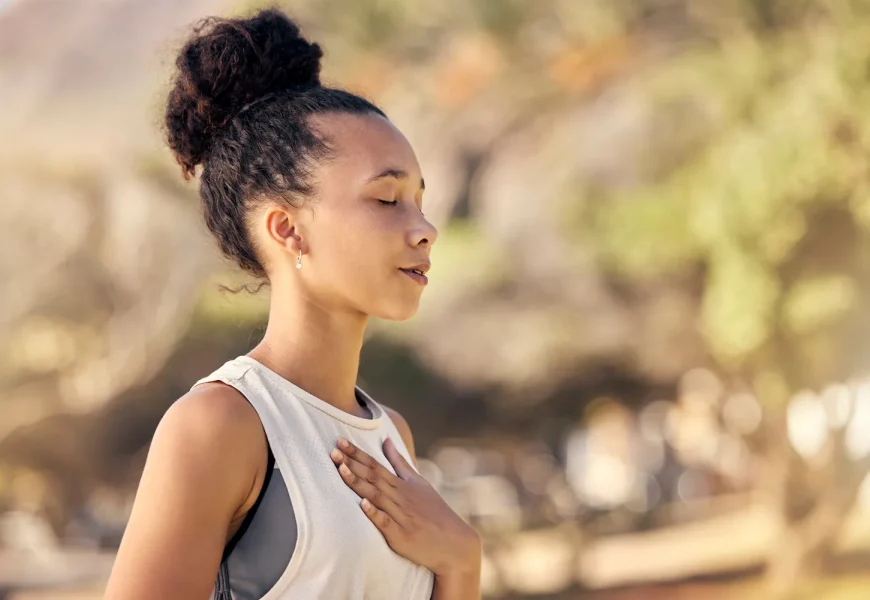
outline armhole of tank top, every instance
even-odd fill
[[[226,545],[223,553],[221,563],[226,562],[232,552],[247,530],[250,526],[265,495],[271,480],[275,466],[275,458],[267,437],[266,436],[267,456],[267,465],[266,470],[261,488],[255,502],[246,514],[239,528]]]
[[[246,514],[239,528],[226,545],[221,560],[221,569],[224,570],[226,561],[251,524],[264,497],[272,477],[275,466],[275,458],[264,427],[261,422],[267,449],[267,466],[262,485],[255,502]],[[195,382],[194,387],[201,384],[218,382],[232,387],[242,395],[252,408],[258,413],[256,408],[238,386],[238,381],[251,369],[249,365],[240,373],[230,375],[216,371],[210,375]]]

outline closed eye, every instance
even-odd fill
[[[396,206],[398,203],[398,201],[391,201],[383,200],[379,199],[378,201],[382,204],[385,205]]]

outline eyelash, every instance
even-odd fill
[[[388,201],[380,199],[377,201],[383,205],[390,206],[397,206],[399,202],[397,201]],[[421,211],[420,212],[425,218],[425,214]]]

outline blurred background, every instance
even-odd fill
[[[415,147],[427,181],[426,211],[441,231],[421,312],[407,324],[373,322],[362,359],[360,384],[377,399],[405,414],[415,433],[421,471],[485,539],[484,588],[486,598],[584,600],[779,598],[856,600],[870,593],[870,1],[852,0],[287,0],[281,3],[326,50],[325,80],[369,97],[382,106]],[[175,53],[196,18],[248,13],[262,3],[238,0],[0,0],[0,522],[0,599],[98,599],[122,534],[153,430],[166,408],[199,378],[253,346],[264,330],[269,291],[229,293],[224,289],[252,283],[221,258],[202,224],[195,183],[184,183],[160,137],[161,110]]]

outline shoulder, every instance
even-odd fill
[[[230,489],[241,490],[245,493],[241,500],[244,504],[250,489],[260,474],[267,452],[265,437],[256,411],[239,391],[223,383],[206,383],[197,386],[173,403],[163,416],[154,435],[151,452],[164,457],[171,457],[177,468],[186,470],[197,479],[210,476],[220,479]]]
[[[106,590],[105,598],[205,598],[214,584],[214,576],[231,527],[246,511],[265,471],[266,442],[255,411],[240,393],[222,384],[201,384],[181,397],[166,411],[154,434],[132,508]]]
[[[171,405],[161,420],[158,429],[180,433],[190,442],[197,445],[202,444],[216,450],[227,443],[242,443],[251,441],[262,436],[262,428],[256,411],[240,392],[231,386],[216,382],[198,385]]]
[[[394,424],[407,448],[415,464],[416,464],[416,456],[413,436],[409,425],[406,419],[397,411],[385,405],[381,404],[381,406]]]

